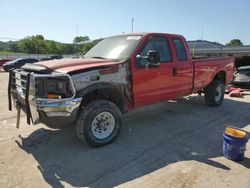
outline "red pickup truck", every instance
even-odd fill
[[[27,113],[27,122],[35,124],[41,122],[47,125],[58,125],[60,121],[64,123],[75,122],[77,135],[81,141],[85,141],[90,145],[94,147],[102,146],[110,143],[114,141],[120,132],[122,121],[122,114],[135,108],[144,106],[185,96],[194,93],[204,93],[205,97],[205,102],[210,106],[218,106],[223,102],[224,94],[224,86],[232,80],[234,69],[234,57],[228,57],[192,60],[187,44],[183,36],[174,34],[154,33],[133,33],[123,35],[110,37],[103,40],[85,54],[84,58],[46,61],[33,64],[27,64],[20,69],[11,70],[9,80],[9,107],[11,111],[11,97],[19,109],[21,108]]]

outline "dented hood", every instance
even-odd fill
[[[34,64],[33,63],[34,69],[36,64],[39,67],[45,67],[51,70],[51,71],[55,71],[64,73],[68,73],[72,72],[86,69],[90,68],[107,66],[112,65],[119,63],[121,62],[117,60],[100,59],[94,58],[87,59],[82,58],[78,59],[68,59],[52,60],[40,62]]]

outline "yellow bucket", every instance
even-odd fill
[[[224,133],[230,136],[237,137],[238,138],[242,138],[246,137],[246,132],[239,130],[229,127],[226,128]]]

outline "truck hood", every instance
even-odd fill
[[[86,58],[82,58],[78,59],[66,59],[54,60],[44,61],[32,64],[26,64],[21,68],[31,71],[41,72],[38,70],[42,70],[42,72],[48,72],[44,70],[46,69],[52,71],[54,71],[64,73],[68,73],[82,70],[90,68],[101,67],[113,65],[121,62],[117,60],[103,59],[92,58],[84,59]]]

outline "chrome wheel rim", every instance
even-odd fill
[[[216,89],[215,94],[215,101],[218,102],[220,101],[223,95],[223,88],[220,86],[219,85]]]
[[[114,129],[115,125],[115,120],[113,115],[112,114],[112,113],[104,111],[104,112],[99,113],[94,119],[92,123],[92,132],[93,136],[97,138],[98,139],[104,139],[110,136]]]

